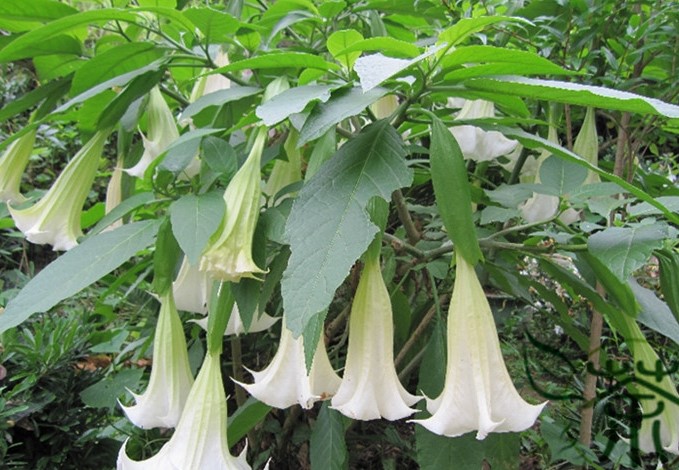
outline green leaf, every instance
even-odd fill
[[[511,64],[522,65],[528,67],[535,67],[549,71],[544,73],[567,74],[572,74],[576,72],[567,70],[561,67],[547,59],[533,52],[505,48],[485,45],[472,45],[458,48],[447,54],[440,62],[440,66],[445,69],[453,67],[458,67],[468,64],[480,64],[484,63],[491,64]]]
[[[103,231],[103,230],[114,222],[136,209],[156,200],[152,192],[144,192],[142,193],[136,194],[124,200],[107,214],[99,220],[96,226],[87,233],[87,238],[89,238]]]
[[[4,20],[11,20],[29,22],[47,22],[78,13],[78,10],[61,2],[52,0],[3,0],[0,4],[0,17]]]
[[[200,147],[202,138],[222,131],[222,129],[202,128],[195,128],[183,134],[169,145],[164,153],[165,155],[158,166],[158,169],[167,171],[177,175],[183,171],[197,154]]]
[[[205,37],[208,44],[229,41],[240,26],[240,22],[231,15],[212,8],[191,8],[182,12],[192,23],[198,27]]]
[[[502,22],[520,22],[530,24],[530,22],[522,18],[515,17],[495,16],[483,16],[474,18],[463,18],[458,21],[452,26],[441,32],[437,40],[437,44],[445,43],[449,46],[453,46],[459,44],[471,35],[482,30],[491,25]]]
[[[187,194],[170,205],[170,213],[173,232],[180,246],[186,255],[191,265],[197,265],[203,250],[210,237],[218,228],[224,215],[225,205],[222,196],[215,191],[200,195]]]
[[[501,88],[506,94],[564,103],[644,114],[662,115],[673,118],[679,118],[679,106],[666,103],[659,100],[627,92],[600,87],[559,81],[552,81],[520,77],[498,77],[494,78],[476,78],[465,81],[464,85],[468,88],[489,91],[496,91]]]
[[[126,43],[104,51],[89,60],[78,70],[74,76],[70,92],[70,96],[76,96],[104,82],[127,73],[137,70],[164,56],[165,51],[150,43]]]
[[[425,59],[438,51],[441,47],[432,47],[427,51],[412,59],[401,59],[384,56],[380,53],[362,57],[355,62],[354,69],[359,77],[362,90],[368,92],[388,79]]]
[[[345,463],[348,459],[348,453],[345,440],[342,416],[338,411],[329,408],[328,402],[326,400],[321,408],[316,422],[312,429],[310,440],[310,458],[312,469],[343,470],[345,467]]]
[[[0,50],[0,63],[11,61],[34,56],[34,49],[42,44],[47,43],[54,40],[55,36],[69,31],[80,26],[93,23],[112,21],[136,22],[137,16],[130,12],[117,9],[97,9],[82,12],[64,17],[53,21],[41,27],[32,30],[22,35]]]
[[[229,449],[238,442],[252,429],[265,418],[272,408],[264,403],[260,402],[251,396],[243,405],[239,406],[235,412],[228,419],[227,428],[228,426],[228,432],[227,436]]]
[[[163,69],[158,71],[149,71],[133,79],[122,92],[117,95],[103,110],[99,116],[97,123],[97,128],[101,130],[111,128],[117,125],[134,102],[148,93],[159,83],[165,73]]]
[[[252,87],[244,87],[234,86],[232,88],[221,90],[202,96],[186,108],[179,117],[179,121],[184,121],[190,118],[206,108],[212,106],[222,106],[230,102],[237,101],[243,98],[254,95],[262,91],[260,88]]]
[[[389,201],[393,191],[412,183],[412,172],[405,164],[405,150],[400,136],[384,119],[366,127],[361,133],[344,144],[332,158],[323,164],[315,175],[306,182],[294,204],[286,226],[286,235],[290,243],[291,255],[281,286],[288,327],[297,335],[301,334],[311,317],[328,306],[338,286],[343,282],[351,267],[367,248],[378,230],[370,221],[365,209],[369,200],[376,196]]]
[[[586,263],[585,270],[581,264],[575,264],[584,272],[592,271],[596,279],[604,288],[619,310],[631,317],[636,317],[638,313],[639,307],[632,291],[629,286],[627,281],[622,281],[613,273],[609,267],[596,257],[589,252],[579,252],[577,256],[576,263],[581,261]],[[624,324],[620,322],[618,318],[614,318],[611,324],[617,328],[625,328]]]
[[[631,216],[637,217],[660,214],[660,211],[646,202],[635,204],[629,207],[628,212]],[[679,196],[660,196],[655,199],[673,212],[679,213]]]
[[[35,313],[47,311],[64,299],[72,296],[120,266],[139,251],[148,247],[153,242],[160,223],[154,219],[125,225],[109,232],[102,233],[85,241],[59,257],[36,275],[7,306],[0,318],[0,333],[21,323]]]
[[[463,256],[468,262],[474,265],[483,258],[478,242],[472,214],[471,197],[466,167],[462,153],[454,137],[441,120],[435,119],[432,123],[432,139],[430,153],[431,172],[436,201],[440,214],[449,236],[453,242],[457,252]]]
[[[149,64],[133,71],[117,76],[95,86],[76,96],[55,110],[54,114],[62,113],[77,104],[81,103],[114,87],[118,87],[126,85],[131,81],[137,77],[144,74],[157,71],[163,68],[166,59],[163,58]]]
[[[475,65],[457,69],[445,75],[444,80],[448,82],[458,82],[469,79],[479,77],[494,76],[517,75],[574,75],[576,72],[565,70],[550,62],[550,65],[542,64],[502,63],[498,63]]]
[[[349,30],[341,30],[333,32],[328,38],[326,42],[328,50],[334,58],[343,64],[347,70],[351,70],[352,67],[357,58],[360,56],[360,52],[344,52],[344,49],[346,49],[352,45],[364,39],[363,35],[359,32],[350,28]]]
[[[664,249],[656,252],[656,257],[658,258],[660,271],[660,287],[664,298],[675,317],[679,322],[679,253],[668,249]]]
[[[417,447],[417,460],[421,470],[440,470],[447,469],[474,470],[484,468],[484,460],[494,470],[519,470],[520,433],[489,434],[483,441],[476,440],[473,433],[454,438],[449,438],[432,433],[421,426],[416,426],[415,432]]]
[[[588,173],[587,169],[574,163],[552,155],[543,162],[540,168],[540,182],[545,186],[556,189],[556,195],[565,195],[582,186],[586,178]]]
[[[37,57],[32,58],[40,82],[47,82],[54,79],[70,75],[75,72],[87,62],[78,54],[56,54]]]
[[[117,373],[108,376],[95,384],[88,387],[80,393],[80,397],[83,403],[87,406],[95,408],[108,408],[111,412],[118,407],[118,398],[125,393],[127,389],[135,389],[143,374],[143,368],[136,368],[132,369],[124,369]]]
[[[302,146],[306,143],[316,139],[323,135],[339,122],[349,117],[356,115],[383,96],[389,91],[384,88],[376,88],[364,94],[358,87],[341,89],[333,94],[328,102],[319,104],[314,108],[302,127],[298,141],[298,146]]]
[[[664,224],[648,224],[631,227],[611,227],[590,236],[588,240],[588,250],[613,272],[620,281],[626,282],[633,272],[643,266],[649,258],[654,250],[662,247],[663,240],[669,236],[668,227]]]
[[[153,271],[154,273],[152,287],[154,292],[159,295],[164,295],[172,286],[176,267],[180,258],[181,254],[177,240],[174,236],[169,217],[165,216],[157,220],[161,222],[156,238],[155,249],[153,255]]]
[[[284,120],[293,114],[302,112],[308,104],[314,101],[320,101],[324,103],[330,99],[330,92],[337,87],[329,85],[307,85],[293,88],[283,91],[256,108],[256,115],[268,126],[272,126]]]
[[[679,323],[666,303],[659,299],[653,291],[639,285],[634,278],[630,278],[629,283],[631,289],[640,307],[639,313],[637,317],[637,321],[652,329],[679,344]]]
[[[339,68],[336,64],[325,61],[321,56],[300,52],[275,52],[242,60],[220,68],[214,69],[210,74],[217,73],[239,71],[249,69],[294,68],[312,68],[322,70],[335,70]]]
[[[386,36],[382,37],[374,37],[358,41],[349,46],[345,49],[338,51],[337,55],[345,54],[350,52],[377,51],[401,57],[412,58],[418,56],[421,52],[419,47],[411,43]]]

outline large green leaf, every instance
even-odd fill
[[[370,198],[379,197],[389,201],[392,191],[412,183],[412,171],[406,166],[404,145],[397,132],[385,121],[379,121],[364,129],[359,135],[345,143],[333,157],[322,165],[317,173],[305,184],[294,204],[286,226],[286,235],[290,243],[291,255],[281,286],[288,327],[297,335],[301,334],[313,315],[325,309],[331,301],[335,291],[345,278],[354,263],[368,247],[378,229],[371,222],[365,208]]]
[[[660,279],[660,287],[664,298],[675,317],[679,322],[679,253],[669,249],[663,249],[655,253],[659,263]]]
[[[331,85],[307,85],[293,88],[284,91],[276,95],[261,105],[256,108],[256,115],[268,126],[272,126],[282,121],[291,115],[297,113],[302,112],[309,103],[316,101],[327,102],[330,98],[330,93],[335,87]]]
[[[170,207],[170,213],[173,232],[180,246],[186,255],[191,265],[197,265],[206,243],[219,226],[225,211],[224,201],[220,194],[213,192],[207,194],[197,195],[189,194],[175,201]]]
[[[437,52],[441,47],[432,47],[427,51],[412,59],[403,59],[388,57],[380,53],[362,57],[355,61],[354,69],[359,76],[361,87],[364,92],[368,92],[382,83],[386,80],[418,63]]]
[[[206,39],[206,43],[214,43],[225,42],[231,39],[231,37],[238,29],[240,25],[239,21],[231,15],[212,8],[191,8],[183,11],[183,15],[187,17],[191,22],[197,26]]]
[[[561,195],[565,195],[578,188],[583,184],[588,174],[587,169],[574,163],[555,156],[549,156],[542,164],[540,168],[540,182],[544,185],[554,189],[556,194]]]
[[[437,205],[446,229],[458,252],[471,264],[475,264],[483,258],[476,235],[476,231],[472,216],[471,195],[465,162],[460,148],[452,134],[440,119],[435,119],[432,123],[432,139],[430,153],[431,172]]]
[[[3,0],[0,4],[0,17],[4,20],[13,20],[25,22],[47,22],[78,13],[78,10],[61,2],[52,0]]]
[[[482,30],[491,25],[502,22],[518,22],[531,23],[523,18],[514,17],[496,16],[482,16],[474,18],[465,18],[461,19],[441,33],[438,38],[437,44],[445,43],[449,46],[453,46],[462,42],[471,35]]]
[[[481,441],[475,439],[474,435],[471,433],[455,438],[440,436],[430,432],[421,426],[417,426],[415,432],[417,447],[417,460],[421,470],[440,470],[447,469],[474,470],[484,468],[484,459],[495,470],[519,470],[520,433],[513,433],[491,434]]]
[[[344,52],[348,47],[364,39],[363,35],[359,32],[352,29],[336,31],[329,36],[326,42],[326,46],[333,57],[344,65],[347,70],[351,70],[352,67],[357,58],[361,55],[360,51]]]
[[[301,52],[275,52],[242,60],[220,68],[215,69],[209,73],[231,72],[249,69],[293,68],[312,68],[322,70],[334,70],[339,68],[337,65],[326,61],[320,56]]]
[[[256,425],[263,420],[272,408],[264,403],[260,402],[251,396],[247,401],[236,410],[228,419],[228,433],[227,435],[229,448],[236,444]]]
[[[364,94],[359,87],[337,90],[326,103],[320,103],[314,108],[302,127],[298,141],[299,146],[316,139],[323,135],[336,124],[344,119],[356,115],[388,92],[386,88],[375,88]]]
[[[310,459],[312,468],[316,469],[333,470],[343,470],[348,459],[348,454],[344,434],[344,429],[342,415],[337,411],[329,408],[328,401],[323,403],[316,422],[312,430],[310,440]]]
[[[235,86],[228,89],[215,91],[201,97],[187,107],[180,116],[179,120],[184,121],[205,109],[211,106],[221,106],[227,103],[239,100],[246,97],[259,93],[261,89],[254,87],[242,86]]]
[[[165,70],[158,70],[156,71],[149,71],[133,79],[122,92],[117,95],[103,110],[99,116],[97,122],[97,128],[102,130],[114,127],[120,122],[123,117],[128,111],[133,103],[151,91],[161,80]]]
[[[83,403],[87,406],[95,408],[108,408],[112,413],[119,404],[118,399],[124,394],[126,390],[132,390],[136,388],[143,374],[143,368],[135,368],[131,369],[125,369],[108,376],[80,392],[80,397]]]
[[[64,77],[50,82],[27,93],[17,99],[5,104],[0,111],[0,123],[32,107],[46,98],[55,97],[61,97],[68,89],[70,83],[71,77]]]
[[[611,227],[590,236],[588,240],[588,250],[613,272],[620,281],[626,282],[635,270],[643,266],[649,258],[654,250],[662,247],[663,240],[669,236],[668,225],[655,223],[630,227]]]
[[[659,299],[653,291],[643,287],[637,283],[635,279],[630,278],[629,283],[631,289],[635,296],[640,308],[637,321],[652,329],[679,344],[679,323],[666,303]]]
[[[420,54],[420,48],[413,44],[386,36],[382,37],[374,37],[355,42],[349,46],[342,50],[338,51],[337,56],[351,52],[376,51],[398,56],[403,56],[409,58],[414,58]]]
[[[679,106],[666,103],[659,100],[627,92],[607,88],[560,81],[552,81],[520,77],[497,77],[495,78],[476,78],[465,81],[465,86],[474,89],[489,91],[496,91],[500,89],[507,94],[585,106],[632,112],[636,113],[662,115],[673,118],[679,118]]]
[[[88,61],[75,73],[70,92],[70,96],[76,96],[106,81],[141,68],[162,57],[165,53],[164,49],[157,48],[153,43],[126,43],[107,50]]]
[[[102,233],[85,241],[64,254],[36,275],[7,306],[0,318],[0,333],[21,323],[35,313],[47,311],[61,301],[75,294],[120,266],[139,251],[146,248],[153,242],[160,223],[154,219],[125,225],[112,231]]]
[[[125,11],[117,9],[95,9],[63,17],[53,21],[41,27],[28,32],[22,35],[0,50],[0,63],[11,61],[34,56],[34,47],[39,47],[41,43],[48,43],[53,40],[55,36],[81,26],[93,23],[112,21],[134,22],[138,17],[129,11]]]

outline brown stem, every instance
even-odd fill
[[[589,371],[589,367],[585,379],[583,395],[584,402],[581,413],[579,441],[583,446],[588,447],[591,445],[594,408],[596,400],[597,375]],[[588,363],[594,371],[598,370],[600,366],[600,344],[603,327],[603,318],[600,312],[592,309],[592,315],[590,329],[588,352]],[[600,284],[597,284],[597,290],[602,296],[604,293]]]
[[[232,357],[232,371],[234,379],[239,382],[244,382],[242,361],[241,340],[235,336],[230,340]],[[238,407],[240,407],[246,402],[246,396],[242,386],[235,386],[235,396]]]
[[[420,240],[421,236],[415,225],[406,205],[405,198],[400,190],[395,190],[392,195],[392,199],[396,207],[399,218],[405,229],[408,240],[411,245],[415,245]]]

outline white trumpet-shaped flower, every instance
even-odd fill
[[[128,418],[137,426],[144,429],[159,427],[167,428],[177,426],[191,388],[193,383],[193,379],[190,369],[186,343],[181,322],[174,303],[172,291],[168,290],[160,299],[161,305],[154,338],[153,361],[148,387],[142,395],[133,394],[136,404],[132,406],[121,406]]]
[[[282,409],[297,404],[306,409],[311,408],[316,401],[325,399],[334,394],[340,385],[340,379],[334,371],[329,360],[322,337],[319,339],[309,374],[307,374],[302,336],[295,339],[283,320],[280,341],[278,349],[271,362],[264,370],[257,372],[249,370],[254,378],[254,384],[245,384],[237,382],[246,389],[249,393],[260,401],[270,406]]]
[[[202,314],[205,315],[208,311],[207,305],[209,297],[209,291],[211,283],[209,276],[204,272],[200,271],[197,266],[192,266],[189,262],[187,257],[184,258],[176,278],[172,285],[176,305],[178,310]]]
[[[94,181],[105,141],[108,135],[108,131],[99,131],[88,141],[67,165],[49,190],[40,201],[28,208],[22,209],[9,208],[12,216],[18,229],[22,231],[30,242],[38,244],[51,244],[54,250],[67,250],[77,245],[77,238],[82,235],[80,221],[83,205]]]
[[[524,219],[529,223],[535,223],[548,220],[557,214],[559,207],[559,196],[538,193],[534,193],[532,197],[525,201],[519,208]],[[522,170],[522,182],[540,184],[540,169],[543,163],[551,154],[550,150],[544,149],[537,158],[534,171],[524,179]],[[548,141],[558,144],[557,128],[550,124],[548,132]]]
[[[157,454],[145,461],[135,461],[129,458],[126,451],[126,442],[122,447],[118,455],[117,470],[243,470],[251,468],[245,459],[246,449],[236,458],[230,454],[227,441],[227,406],[220,365],[220,353],[208,353],[188,397],[186,405],[173,435]]]
[[[638,432],[638,445],[640,450],[647,453],[660,451],[661,449],[679,456],[679,393],[668,372],[664,367],[657,354],[650,345],[634,320],[630,318],[627,323],[631,333],[630,338],[626,338],[634,357],[636,381],[631,385],[633,391],[639,398],[642,414],[641,426]],[[662,390],[664,394],[656,392],[644,384],[649,384],[654,388]],[[658,431],[653,431],[656,426]]]
[[[169,145],[179,138],[179,135],[173,114],[164,99],[158,87],[154,87],[150,92],[146,111],[147,117],[147,135],[142,134],[144,151],[138,163],[131,168],[125,170],[128,174],[139,178],[143,178],[145,172],[151,163],[166,150]]]
[[[255,274],[266,272],[257,266],[252,257],[252,247],[254,233],[260,208],[261,185],[260,172],[261,157],[267,135],[266,128],[261,128],[258,132],[252,149],[246,161],[234,176],[228,186],[224,194],[224,200],[226,207],[226,212],[219,228],[212,237],[208,246],[203,253],[200,263],[200,270],[206,272],[214,278],[226,281],[237,282],[243,277],[250,277],[255,278]]]
[[[264,331],[268,329],[276,323],[280,318],[272,317],[265,313],[263,313],[255,318],[247,331],[241,317],[240,312],[235,302],[224,334],[226,336],[234,335],[239,336],[246,333],[252,333]],[[207,318],[196,320],[191,320],[207,331],[208,322]]]
[[[8,146],[0,159],[0,202],[22,202],[26,199],[20,194],[20,187],[22,176],[27,165],[34,146],[37,129],[33,129],[17,139]]]
[[[380,270],[379,256],[367,256],[351,309],[349,328],[349,342],[343,379],[339,389],[332,400],[331,407],[352,419],[365,420],[385,418],[389,420],[397,420],[410,415],[416,411],[411,406],[422,398],[407,392],[398,379],[393,359],[393,341],[394,331],[390,298]]]
[[[471,125],[452,126],[450,129],[458,143],[464,158],[479,161],[488,161],[509,153],[518,145],[518,141],[507,139],[502,133],[495,131],[486,131],[478,127]],[[469,120],[483,118],[491,118],[495,116],[495,110],[494,103],[484,100],[467,100],[454,120]]]
[[[507,371],[502,355],[495,325],[489,304],[472,265],[458,254],[456,258],[457,265],[454,289],[449,309],[447,331],[447,363],[444,387],[440,396],[432,400],[427,398],[427,410],[433,415],[429,418],[415,421],[436,434],[453,437],[477,430],[476,439],[483,439],[491,432],[516,432],[524,430],[532,426],[545,404],[532,405],[524,401],[517,392]]]

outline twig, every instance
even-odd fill
[[[392,193],[392,200],[396,207],[399,218],[405,229],[408,240],[411,245],[415,245],[421,238],[421,235],[417,229],[409,212],[403,194],[400,189],[398,189]]]
[[[413,346],[424,332],[431,321],[434,317],[437,311],[438,305],[434,304],[430,308],[420,322],[408,340],[403,346],[396,357],[394,361],[395,366],[398,366],[408,353]],[[443,303],[447,302],[448,296],[447,294],[440,297],[439,302]],[[409,364],[406,368],[410,366]]]

